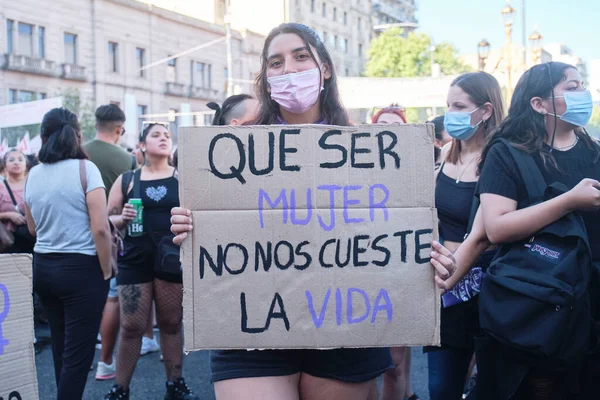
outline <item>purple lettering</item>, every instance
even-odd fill
[[[321,327],[325,317],[325,314],[331,290],[328,289],[325,296],[321,310],[318,318],[314,308],[312,295],[310,291],[304,291],[308,302],[308,308],[312,318],[314,324],[317,329]]]
[[[375,209],[379,208],[383,210],[384,217],[384,221],[388,221],[388,211],[386,207],[386,203],[389,198],[389,190],[385,185],[381,184],[374,184],[369,187],[369,204],[370,218],[371,222],[374,222],[375,216]],[[379,189],[383,191],[384,195],[384,199],[376,203],[375,200],[375,189]]]
[[[366,293],[364,290],[355,288],[349,288],[347,292],[347,320],[348,324],[354,324],[359,323],[366,319],[370,312],[370,302]],[[353,301],[352,294],[354,293],[359,293],[363,297],[365,305],[365,314],[357,318],[353,318]]]
[[[287,222],[288,211],[288,207],[286,195],[286,190],[282,189],[278,197],[273,202],[267,193],[263,189],[259,189],[258,202],[258,207],[260,224],[261,228],[264,228],[263,211],[263,203],[266,201],[272,209],[276,208],[282,202],[283,212],[283,223],[286,224]]]
[[[335,206],[335,191],[343,189],[338,185],[321,185],[316,189],[323,190],[329,190],[329,200],[330,220],[330,224],[328,225],[325,224],[320,215],[318,217],[319,223],[322,228],[326,231],[331,231],[335,226],[335,212],[334,214]]]
[[[352,205],[356,205],[360,204],[360,201],[355,199],[348,199],[348,191],[355,191],[360,190],[363,186],[345,186],[343,190],[343,204],[344,212],[343,210],[344,219],[345,223],[359,223],[364,222],[364,218],[350,218],[348,214],[348,207]]]
[[[4,350],[5,346],[9,344],[9,341],[3,337],[2,324],[7,317],[10,310],[10,300],[8,290],[4,284],[0,283],[0,291],[3,292],[4,301],[4,305],[3,310],[0,314],[0,355],[4,354]]]
[[[342,323],[342,300],[341,291],[338,287],[336,290],[336,322],[339,327]]]
[[[392,304],[386,289],[380,289],[374,304],[373,310],[373,314],[371,319],[371,323],[375,322],[377,314],[380,310],[385,310],[387,315],[387,320],[391,323],[393,312]],[[381,304],[382,300],[386,303]]]
[[[296,202],[295,189],[292,189],[290,193],[290,217],[292,224],[297,225],[306,225],[309,223],[312,216],[312,198],[311,194],[312,194],[311,188],[307,188],[307,204],[306,208],[307,210],[307,214],[306,218],[302,219],[296,219]]]

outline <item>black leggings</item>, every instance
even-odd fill
[[[48,254],[34,253],[33,264],[33,286],[46,311],[51,331],[55,374],[57,389],[57,400],[76,400],[82,398],[88,374],[93,361],[96,339],[109,286],[109,280],[104,280],[97,256],[90,256],[77,253],[58,253]]]

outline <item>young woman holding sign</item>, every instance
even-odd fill
[[[364,400],[369,397],[374,379],[393,366],[389,350],[385,348],[371,349],[306,350],[211,351],[211,366],[216,395],[219,400],[259,399],[348,399]],[[313,30],[303,24],[287,23],[275,28],[266,39],[262,55],[262,69],[257,81],[257,91],[260,104],[258,125],[283,124],[326,124],[346,126],[350,125],[347,114],[340,101],[336,77],[331,58],[322,41]],[[180,244],[192,229],[191,211],[175,207],[172,211],[171,230],[177,235],[175,242]],[[440,246],[433,246],[445,255],[440,258],[441,262],[433,261],[440,276],[447,277],[454,268],[453,259],[450,253]],[[442,279],[437,275],[436,280],[442,285]]]
[[[169,247],[172,236],[169,231],[169,213],[171,208],[179,205],[177,172],[169,163],[172,146],[171,136],[167,128],[160,124],[152,123],[145,128],[141,137],[141,150],[145,155],[145,165],[140,169],[126,173],[117,178],[110,192],[108,203],[112,221],[118,229],[126,229],[138,213],[127,201],[134,198],[140,199],[143,207],[141,230],[130,230],[124,240],[124,253],[119,259],[117,279],[120,302],[121,327],[117,355],[116,383],[106,396],[105,400],[127,400],[129,396],[129,385],[139,357],[142,340],[151,312],[152,301],[155,301],[157,322],[160,329],[160,342],[167,378],[165,400],[195,400],[199,398],[190,391],[182,377],[182,279],[177,250],[174,258],[169,256]]]

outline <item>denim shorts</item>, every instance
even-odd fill
[[[114,277],[110,279],[110,283],[108,295],[108,298],[118,298],[118,294],[117,287],[116,277]]]
[[[316,377],[332,379],[352,383],[366,382],[375,379],[389,369],[394,367],[389,348],[342,348],[344,349],[321,350],[308,349],[292,350],[216,350],[210,352],[210,361],[213,381],[243,378],[277,376],[286,376],[302,372]]]

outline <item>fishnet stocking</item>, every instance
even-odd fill
[[[183,297],[182,284],[178,283],[172,283],[155,279],[153,283],[154,287],[156,312],[157,323],[160,331],[160,343],[163,356],[166,373],[168,381],[173,381],[182,376],[182,361],[183,357],[182,346],[182,319],[183,315],[182,302]]]
[[[117,353],[117,362],[116,383],[124,388],[128,388],[131,380],[138,360],[140,356],[140,351],[143,334],[146,330],[152,304],[153,294],[153,287],[152,283],[143,283],[145,284],[123,285],[118,287],[121,318],[121,327],[119,335],[119,341]]]

